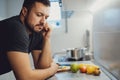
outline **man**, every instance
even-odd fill
[[[50,2],[47,0],[25,0],[19,16],[15,16],[8,19],[7,19],[0,21],[0,74],[3,74],[13,70],[14,74],[15,74],[16,80],[43,80],[53,75],[57,72],[58,66],[56,63],[54,63],[51,56],[50,41],[51,28],[50,27],[46,21],[49,16],[50,6]],[[33,57],[35,69],[32,69],[30,63],[29,55],[30,51]]]

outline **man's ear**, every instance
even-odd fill
[[[22,7],[21,14],[25,17],[26,16],[28,11],[26,7]]]

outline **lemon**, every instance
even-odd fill
[[[87,74],[93,74],[95,70],[95,67],[91,65],[90,64],[87,68]]]

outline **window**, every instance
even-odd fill
[[[60,5],[58,1],[51,1],[50,14],[50,18],[49,16],[48,21],[53,27],[54,28],[59,28],[61,25],[61,9]]]

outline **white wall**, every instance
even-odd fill
[[[3,19],[8,18],[12,16],[18,15],[21,9],[22,5],[22,4],[24,0],[0,0],[0,11],[1,9],[0,14],[0,20]]]
[[[67,27],[65,23],[64,24],[65,20],[63,18],[64,23],[63,21],[62,29],[56,30],[53,31],[52,40],[52,45],[53,53],[55,52],[59,52],[63,50],[63,49],[81,47],[85,47],[86,42],[85,44],[86,39],[85,41],[86,34],[86,30],[89,30],[90,32],[90,52],[92,52],[92,26],[93,16],[86,7],[90,5],[87,4],[91,1],[87,0],[85,1],[83,0],[62,0],[63,2],[63,6],[62,10],[65,11],[74,11],[71,17],[69,18],[67,18]],[[68,31],[66,34],[65,28],[68,27]]]
[[[54,32],[53,30],[53,34],[51,40],[52,38],[51,42],[52,40],[52,46],[53,52],[58,52],[63,50],[64,49],[71,48],[80,47],[78,48],[83,47],[85,47],[85,42],[86,32],[87,28],[90,32],[90,36],[92,35],[91,30],[92,32],[92,21],[93,17],[92,17],[91,13],[87,12],[88,11],[84,12],[86,11],[83,12],[75,11],[71,17],[72,18],[68,18],[68,24],[67,22],[68,27],[68,31],[66,34],[65,30],[64,30],[60,32],[59,33],[59,34]],[[62,25],[62,27],[67,27],[64,25]],[[90,45],[92,46],[91,43]]]
[[[0,0],[0,20],[5,19],[7,15],[7,9],[6,0]]]
[[[22,6],[22,4],[24,0],[7,0],[7,5],[8,5],[7,9],[8,7],[7,12],[7,17],[9,17],[14,16],[19,14]]]

